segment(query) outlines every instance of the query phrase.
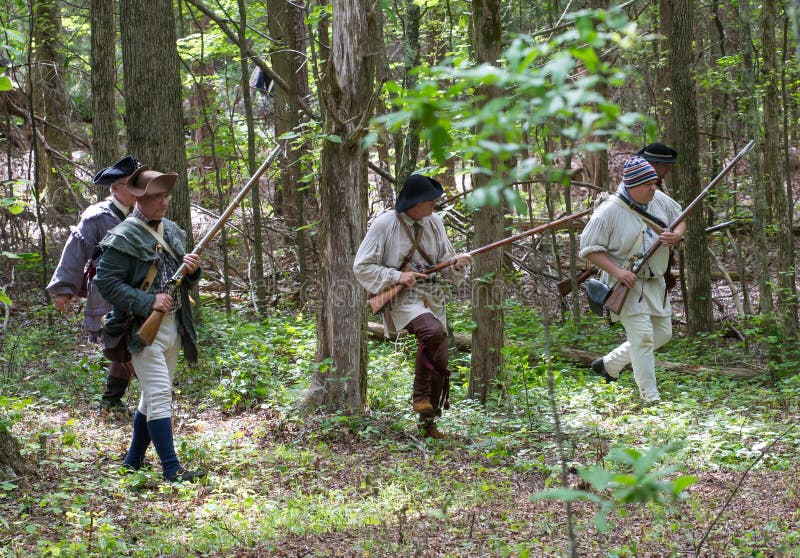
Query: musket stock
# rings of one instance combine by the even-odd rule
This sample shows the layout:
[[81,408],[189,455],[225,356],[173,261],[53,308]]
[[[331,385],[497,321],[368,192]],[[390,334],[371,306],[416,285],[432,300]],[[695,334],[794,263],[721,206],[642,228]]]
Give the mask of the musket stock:
[[[557,219],[549,223],[535,227],[529,230],[489,244],[466,253],[466,255],[473,257],[482,253],[487,252],[542,232],[587,215],[593,211],[593,209],[588,209],[583,211]],[[380,314],[392,300],[401,294],[407,287],[402,284],[397,284],[369,299],[370,310],[376,315]],[[457,262],[455,258],[444,262],[441,262],[422,271],[422,273],[428,274],[435,273],[454,265]]]
[[369,302],[370,309],[374,315],[379,315],[392,300],[398,296],[407,287],[403,284],[399,283],[392,287],[370,298],[368,302]]
[[165,313],[159,310],[153,310],[142,325],[138,333],[139,336],[143,339],[147,346],[149,346],[153,343],[162,323]]
[[[565,297],[572,291],[572,284],[571,277],[568,277],[558,282],[557,285],[560,296]],[[597,271],[596,267],[593,266],[583,270],[576,278],[576,284],[579,285],[583,283]]]
[[[211,228],[195,247],[193,253],[200,255],[205,248],[221,229],[233,213],[237,205],[241,202],[280,153],[282,147],[279,143],[273,150],[265,161],[250,178],[242,189],[221,215]],[[141,327],[138,334],[149,346],[154,341],[163,320],[164,312],[153,310]],[[186,265],[182,263],[167,283],[166,290],[172,297],[177,296],[178,288],[182,279],[186,273]]]
[[[745,154],[751,150],[755,142],[751,140],[734,158],[730,163],[720,171],[717,175],[665,230],[666,231],[673,231],[675,227],[683,221],[686,217],[698,207],[711,190],[735,165]],[[608,298],[605,303],[605,307],[616,314],[620,314],[629,293],[630,289],[618,282],[613,288]],[[657,239],[645,253],[642,257],[637,260],[630,271],[637,275],[646,263],[662,245],[661,239]]]

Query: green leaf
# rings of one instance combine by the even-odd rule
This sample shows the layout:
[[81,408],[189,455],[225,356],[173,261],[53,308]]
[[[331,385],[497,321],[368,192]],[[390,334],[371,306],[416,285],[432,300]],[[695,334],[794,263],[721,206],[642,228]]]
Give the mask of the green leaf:
[[0,303],[3,303],[9,306],[12,306],[13,304],[12,300],[7,296],[6,292],[2,289],[0,289]]
[[334,143],[341,144],[342,140],[341,136],[334,134],[330,134],[325,136],[326,140]]
[[588,468],[580,469],[579,474],[583,479],[590,483],[595,490],[601,491],[607,489],[614,477],[614,473],[608,471],[600,467],[590,467]]
[[0,76],[0,91],[9,91],[13,89],[13,85],[11,81],[8,76]]
[[679,477],[671,482],[672,491],[674,496],[678,495],[689,487],[699,481],[698,477],[693,475],[686,475]]

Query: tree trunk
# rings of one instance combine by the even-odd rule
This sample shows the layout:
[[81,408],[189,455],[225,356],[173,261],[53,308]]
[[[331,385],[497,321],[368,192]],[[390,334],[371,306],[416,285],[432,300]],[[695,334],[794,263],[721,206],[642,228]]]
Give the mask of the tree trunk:
[[[270,37],[274,44],[270,57],[273,70],[286,79],[289,89],[278,88],[274,90],[274,118],[275,136],[279,137],[293,128],[290,99],[296,96],[294,89],[293,68],[292,38],[294,33],[294,23],[293,18],[294,6],[285,0],[268,0],[268,25]],[[279,156],[278,165],[281,171],[281,176],[276,193],[275,212],[287,219],[287,226],[294,227],[296,222],[295,192],[293,170],[289,164],[289,152],[285,151]]]
[[776,266],[778,289],[777,298],[779,322],[785,341],[794,341],[797,335],[797,299],[794,291],[795,273],[792,232],[791,234],[792,214],[787,202],[787,195],[784,189],[780,162],[779,93],[780,73],[778,68],[776,36],[777,9],[775,0],[764,0],[762,7],[763,78],[764,88],[764,178],[765,189],[771,193],[771,204],[768,197],[768,207],[772,210],[768,221],[777,225],[777,233],[771,242],[777,244],[777,259]]
[[317,359],[320,365],[313,377],[307,400],[309,406],[352,412],[362,412],[366,397],[366,361],[365,294],[352,273],[353,260],[366,228],[367,200],[367,154],[360,146],[372,108],[370,101],[373,96],[374,67],[377,57],[364,38],[375,32],[375,4],[370,0],[333,0],[332,54],[328,60],[322,92],[326,107],[324,130],[326,137],[342,139],[324,140],[321,154],[320,269],[320,298],[317,333]]
[[770,316],[774,311],[770,281],[769,247],[767,240],[766,200],[763,186],[764,180],[761,153],[760,121],[755,79],[755,61],[752,38],[750,30],[753,18],[750,0],[739,1],[740,42],[742,51],[742,82],[743,94],[739,102],[744,105],[743,114],[746,121],[749,138],[755,142],[756,149],[749,159],[752,189],[751,193],[753,208],[754,268],[759,289],[760,313]]
[[[683,207],[689,204],[701,191],[699,164],[699,137],[694,84],[691,76],[694,11],[694,0],[675,0],[671,3],[672,23],[670,34],[669,66],[672,79],[674,121],[681,123],[681,132],[676,139],[676,148],[681,157],[681,162],[677,167],[677,179],[676,190]],[[691,270],[687,275],[687,290],[686,311],[688,332],[692,334],[702,331],[710,331],[713,327],[713,317],[711,301],[711,284],[707,242],[702,211],[695,211],[687,219],[688,231],[684,254],[687,268]]]
[[[669,96],[665,93],[670,85],[670,77],[666,76],[664,72],[657,69],[655,78],[656,84],[655,89],[657,93],[655,100],[657,104],[656,114],[660,121],[658,122],[662,137],[654,139],[670,145],[675,145],[676,136],[674,122],[675,118],[671,118],[670,101]],[[670,31],[673,25],[672,21],[674,5],[673,0],[659,0],[659,33],[663,39],[653,42],[656,49],[656,60],[669,56]]]
[[[796,106],[790,99],[789,87],[787,83],[789,60],[791,56],[789,46],[789,19],[788,14],[784,13],[783,22],[783,58],[781,68],[781,84],[783,116],[783,127],[782,131],[783,143],[782,147],[785,191],[786,201],[786,218],[792,228],[794,203],[793,176],[790,155],[790,147],[795,145],[797,136],[796,127],[790,125],[790,121],[796,121],[796,117],[790,113]],[[798,292],[796,281],[792,280],[790,292],[795,304],[797,304]],[[792,263],[792,276],[796,275],[796,266]],[[793,335],[796,339],[797,333],[796,319]],[[794,256],[792,251],[790,262],[794,261]],[[789,242],[789,246],[793,248],[793,244]]]
[[[473,319],[476,325],[473,331],[473,352],[471,363],[468,397],[486,403],[489,393],[502,369],[503,361],[502,355],[504,318],[502,306],[504,296],[504,282],[502,268],[503,250],[495,250],[477,257],[472,268],[473,284],[472,300],[473,308]],[[473,0],[474,43],[476,62],[496,64],[501,55],[502,39],[500,0]],[[475,213],[475,245],[480,246],[502,239],[504,235],[503,204],[498,207],[483,207]],[[477,93],[488,101],[502,93],[495,88],[487,88]],[[474,175],[474,187],[479,188],[487,182],[486,176]]]
[[179,59],[177,51],[173,3],[169,0],[125,0],[120,3],[120,21],[129,150],[137,155],[143,164],[162,172],[178,172],[178,183],[172,191],[169,216],[188,234],[187,249],[193,246],[186,160]]
[[[300,121],[299,97],[305,98],[309,92],[307,65],[301,53],[306,51],[302,11],[297,5],[286,0],[270,0],[268,14],[270,35],[276,46],[271,56],[272,66],[276,73],[285,77],[289,90],[278,88],[273,92],[275,109],[274,122],[276,137],[295,129]],[[281,170],[280,189],[280,206],[275,209],[285,217],[287,226],[294,230],[301,289],[301,302],[305,302],[308,283],[306,255],[307,249],[307,238],[305,229],[307,202],[306,190],[300,182],[302,171],[300,160],[301,154],[309,146],[297,146],[295,142],[290,142],[278,161]]]
[[[406,12],[404,42],[404,67],[403,88],[409,90],[416,86],[417,79],[413,69],[420,64],[420,7],[416,0],[406,0]],[[395,184],[398,190],[402,187],[405,181],[414,171],[416,167],[420,141],[419,136],[419,122],[412,118],[409,123],[407,131],[402,143],[398,158]]]
[[32,463],[23,458],[20,453],[18,441],[13,436],[5,427],[0,426],[0,468],[5,467],[9,467],[17,476],[25,476],[33,473],[34,469]]
[[[93,111],[92,118],[92,146],[94,166],[97,171],[113,164],[119,156],[119,148],[117,130],[117,115],[115,99],[116,83],[116,27],[114,19],[114,3],[103,0],[91,0],[91,87]],[[95,191],[98,201],[109,196],[109,185],[95,185]]]
[[[239,18],[238,35],[241,75],[241,86],[247,132],[247,155],[249,175],[254,175],[257,170],[254,119],[249,79],[246,32],[247,24],[246,4],[244,0],[238,0]],[[251,191],[251,198],[253,221],[254,250],[253,255],[253,277],[255,285],[255,304],[257,309],[263,316],[267,311],[267,291],[266,287],[263,254],[263,240],[262,207],[260,199],[260,189],[257,184]]]
[[31,88],[34,93],[34,112],[42,124],[37,135],[34,139],[38,144],[36,164],[39,170],[39,176],[43,183],[39,185],[39,190],[45,192],[49,200],[49,208],[57,214],[62,214],[75,208],[75,203],[68,179],[61,171],[64,160],[70,161],[70,140],[68,131],[70,126],[69,105],[64,72],[65,65],[64,56],[60,49],[62,28],[59,4],[57,0],[37,0],[32,2],[33,22],[32,36],[35,50],[33,73],[30,78],[37,83]]

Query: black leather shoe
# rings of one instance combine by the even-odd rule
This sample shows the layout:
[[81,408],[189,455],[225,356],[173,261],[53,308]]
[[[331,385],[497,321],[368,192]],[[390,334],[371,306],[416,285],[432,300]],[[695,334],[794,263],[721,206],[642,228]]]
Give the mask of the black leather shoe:
[[618,378],[612,376],[606,371],[602,357],[593,361],[590,366],[593,372],[598,375],[602,377],[604,381],[609,382],[617,382]]
[[207,476],[207,473],[204,471],[189,471],[180,466],[174,477],[166,479],[170,482],[195,482]]

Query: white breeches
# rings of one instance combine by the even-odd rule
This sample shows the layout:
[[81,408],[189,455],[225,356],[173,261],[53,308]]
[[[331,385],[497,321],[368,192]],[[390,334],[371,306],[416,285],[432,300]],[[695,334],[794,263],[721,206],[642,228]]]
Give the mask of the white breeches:
[[132,363],[141,387],[141,395],[137,410],[147,417],[148,421],[171,416],[172,402],[172,383],[179,353],[181,346],[181,340],[178,334],[178,320],[175,312],[165,314],[154,343],[137,353],[132,353]]
[[617,377],[622,369],[630,363],[633,369],[634,377],[643,399],[647,401],[660,400],[660,395],[656,385],[654,351],[668,342],[672,336],[672,327],[671,316],[661,317],[644,314],[633,315],[620,316],[620,320],[627,334],[627,341],[617,347],[603,358],[605,369],[611,376]]

